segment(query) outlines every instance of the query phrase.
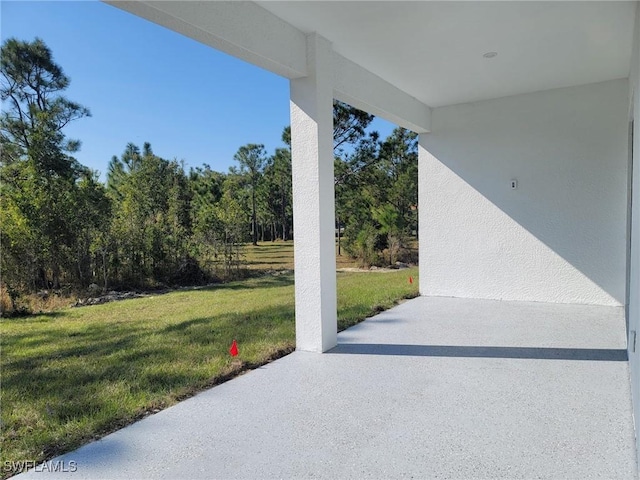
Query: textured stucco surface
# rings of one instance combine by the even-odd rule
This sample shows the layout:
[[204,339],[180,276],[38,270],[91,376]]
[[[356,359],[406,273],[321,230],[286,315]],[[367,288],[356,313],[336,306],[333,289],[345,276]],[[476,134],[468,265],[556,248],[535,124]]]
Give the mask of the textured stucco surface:
[[[617,80],[597,84],[553,90],[464,105],[434,109],[432,113],[432,133],[420,135],[420,278],[422,294],[474,298],[613,305],[622,305],[625,301],[628,97],[628,80]],[[511,190],[511,179],[517,179],[517,189]]]
[[[610,307],[419,297],[339,334],[339,347],[324,355],[300,351],[199,395],[60,458],[77,462],[78,470],[72,478],[173,478],[315,478],[582,479],[637,479],[625,339],[623,309]],[[34,472],[18,478],[48,478],[60,476]]]
[[330,42],[316,35],[309,35],[307,39],[308,77],[291,80],[290,92],[294,238],[296,329],[297,350],[323,352],[336,345],[337,314],[335,233],[333,151],[333,99],[332,68],[333,54]]
[[[629,309],[628,315],[629,323],[629,332],[634,332],[637,337],[640,332],[640,8],[636,8],[636,20],[630,81],[629,99],[631,103],[630,111],[634,119],[633,144],[633,166],[632,185],[633,193],[632,198],[631,247]],[[636,432],[640,432],[640,339],[636,338],[635,350],[633,352],[633,345],[629,344],[629,362],[630,362],[636,426]],[[637,434],[638,455],[640,456],[640,434]]]

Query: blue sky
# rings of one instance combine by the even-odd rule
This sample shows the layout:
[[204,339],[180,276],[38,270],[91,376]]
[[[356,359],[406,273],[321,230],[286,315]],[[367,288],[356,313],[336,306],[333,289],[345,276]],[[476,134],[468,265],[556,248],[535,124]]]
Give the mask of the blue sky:
[[[234,163],[233,156],[240,146],[250,143],[263,143],[269,154],[281,145],[281,132],[289,122],[289,84],[287,80],[111,6],[97,1],[3,1],[0,6],[2,40],[13,36],[24,41],[41,37],[52,51],[54,59],[71,79],[71,84],[65,95],[91,109],[92,117],[78,120],[66,128],[67,137],[82,140],[82,149],[76,156],[80,162],[104,174],[111,156],[121,154],[129,141],[141,146],[146,141],[150,142],[155,153],[163,158],[183,160],[187,169],[207,162],[214,170],[225,171]],[[387,136],[394,126],[377,118],[373,127]]]

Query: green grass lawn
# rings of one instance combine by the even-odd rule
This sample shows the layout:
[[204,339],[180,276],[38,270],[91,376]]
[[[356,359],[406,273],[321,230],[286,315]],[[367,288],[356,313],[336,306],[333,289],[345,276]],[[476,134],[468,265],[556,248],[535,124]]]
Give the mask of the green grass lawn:
[[[293,350],[295,346],[293,275],[279,275],[256,278],[195,290],[187,290],[89,307],[64,309],[37,316],[0,320],[0,332],[2,387],[1,393],[2,447],[0,462],[26,460],[41,461],[67,451],[185,398],[200,390],[225,380],[248,368],[253,368]],[[417,282],[409,285],[408,276],[417,277],[417,268],[381,273],[338,273],[338,303],[339,329],[343,329],[378,311],[391,306],[401,299],[417,295]],[[234,359],[227,352],[233,339],[237,340],[241,354]]]
[[[279,270],[283,269],[294,270],[294,260],[293,241],[276,241],[274,242],[259,242],[257,247],[251,244],[246,245],[244,250],[246,266],[251,270]],[[359,261],[351,258],[343,249],[342,255],[337,255],[337,243],[336,246],[336,264],[337,268],[359,267]]]
[[283,270],[281,269],[293,270],[294,266],[294,254],[292,241],[278,241],[274,242],[259,242],[258,247],[248,243],[244,248],[245,261],[248,268],[252,270]]

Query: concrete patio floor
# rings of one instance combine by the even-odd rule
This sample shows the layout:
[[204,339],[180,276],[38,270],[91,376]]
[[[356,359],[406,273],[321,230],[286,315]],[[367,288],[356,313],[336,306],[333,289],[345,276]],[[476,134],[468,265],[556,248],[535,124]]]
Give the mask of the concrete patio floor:
[[[205,392],[57,459],[78,464],[75,474],[50,474],[78,478],[210,478],[451,478],[456,479],[485,478],[632,479],[637,477],[623,310],[619,308],[421,297],[407,302],[339,334],[339,346],[325,355],[297,352]],[[31,471],[21,477],[44,478],[46,473]]]

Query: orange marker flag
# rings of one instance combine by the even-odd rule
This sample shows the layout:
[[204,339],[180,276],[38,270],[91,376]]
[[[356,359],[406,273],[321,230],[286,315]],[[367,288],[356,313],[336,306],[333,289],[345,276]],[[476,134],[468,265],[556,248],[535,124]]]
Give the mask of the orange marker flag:
[[234,357],[238,355],[239,352],[236,340],[234,339],[231,346],[229,350],[230,354]]
[[413,284],[413,279],[410,275],[409,280],[409,284]]

